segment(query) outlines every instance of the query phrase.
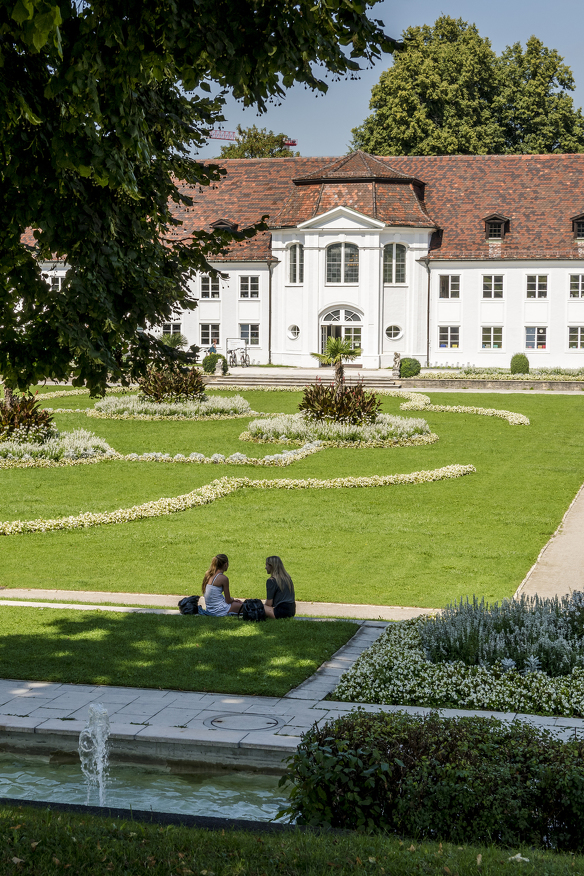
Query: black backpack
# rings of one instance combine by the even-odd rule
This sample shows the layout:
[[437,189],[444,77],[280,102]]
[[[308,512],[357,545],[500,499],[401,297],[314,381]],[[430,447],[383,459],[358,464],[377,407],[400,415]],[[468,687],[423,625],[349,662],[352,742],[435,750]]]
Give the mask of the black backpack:
[[266,621],[266,615],[263,603],[261,599],[246,599],[243,603],[238,612],[238,616],[242,618],[245,621]]
[[195,595],[196,596],[185,597],[179,601],[178,606],[179,610],[182,615],[198,615],[198,605],[200,597]]

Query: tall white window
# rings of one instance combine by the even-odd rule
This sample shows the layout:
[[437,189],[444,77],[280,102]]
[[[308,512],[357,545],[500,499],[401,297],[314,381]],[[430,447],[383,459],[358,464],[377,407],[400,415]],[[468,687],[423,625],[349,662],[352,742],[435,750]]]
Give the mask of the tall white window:
[[162,324],[162,333],[166,335],[179,334],[181,333],[181,322],[175,322],[173,323],[168,323]]
[[220,324],[201,324],[200,329],[201,347],[209,347],[212,341],[219,346],[220,340]]
[[255,346],[259,345],[259,324],[240,324],[240,338],[245,341],[250,345]]
[[383,255],[383,280],[385,284],[402,283],[406,283],[406,247],[401,244],[389,244],[384,246]]
[[546,350],[547,338],[547,327],[539,327],[529,326],[525,328],[526,343],[525,341],[526,349],[536,350],[534,349],[542,350]]
[[584,349],[584,326],[570,326],[569,329],[569,349]]
[[205,299],[214,298],[219,298],[219,277],[215,278],[207,276],[203,276],[201,279],[201,298]]
[[296,243],[298,244],[292,244],[289,249],[289,282],[293,284],[302,284],[304,281],[304,248],[302,244]]
[[482,349],[502,349],[502,339],[503,331],[502,327],[482,327]]
[[547,281],[548,279],[546,275],[527,275],[527,281],[526,298],[547,298]]
[[339,243],[328,247],[326,251],[326,282],[338,284],[344,283],[349,284],[356,284],[359,280],[359,249],[355,244]]
[[439,326],[439,348],[459,348],[459,326]]
[[584,273],[579,275],[570,275],[570,298],[584,298]]
[[259,298],[259,276],[240,276],[240,298]]
[[441,275],[440,277],[439,298],[447,298],[458,299],[460,296],[460,275]]
[[503,275],[485,275],[483,278],[483,298],[503,298]]

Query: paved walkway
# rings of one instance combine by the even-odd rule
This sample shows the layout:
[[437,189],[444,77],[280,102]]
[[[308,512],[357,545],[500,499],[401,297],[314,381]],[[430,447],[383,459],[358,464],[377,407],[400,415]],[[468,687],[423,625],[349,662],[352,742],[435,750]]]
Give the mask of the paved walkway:
[[[4,600],[9,600],[14,604],[30,604],[31,600],[37,605],[51,607],[49,603],[60,603],[52,607],[95,609],[100,602],[105,611],[107,602],[128,607],[137,607],[142,606],[170,613],[177,612],[177,603],[181,599],[179,595],[144,594],[121,592],[70,591],[62,590],[0,588],[0,606]],[[435,614],[439,609],[395,606],[344,604],[321,602],[297,602],[297,612],[298,616],[386,620],[403,620],[426,614]],[[84,603],[76,606],[75,603]]]
[[584,590],[584,485],[574,499],[556,531],[540,553],[536,562],[518,589],[516,595],[523,593],[529,596],[549,597],[566,595],[575,590]]

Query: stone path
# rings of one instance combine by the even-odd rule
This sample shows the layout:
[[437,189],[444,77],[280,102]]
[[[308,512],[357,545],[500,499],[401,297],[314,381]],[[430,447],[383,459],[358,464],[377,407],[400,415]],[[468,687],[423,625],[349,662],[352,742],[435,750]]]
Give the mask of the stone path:
[[[106,592],[34,589],[0,588],[0,606],[5,599],[19,605],[33,604],[24,600],[33,601],[38,606],[51,607],[50,603],[58,603],[54,607],[91,609],[102,603],[103,610],[108,610],[103,603],[111,603],[129,607],[138,606],[176,611],[180,595],[142,594],[121,592],[110,593]],[[297,602],[297,614],[301,616],[385,620],[403,620],[426,614],[436,614],[440,609],[393,606],[342,604],[323,602]],[[76,607],[74,603],[85,603]]]
[[516,595],[524,594],[530,596],[550,597],[565,595],[574,590],[584,590],[584,485],[579,491],[571,504],[557,530],[542,550],[536,562],[518,589]]

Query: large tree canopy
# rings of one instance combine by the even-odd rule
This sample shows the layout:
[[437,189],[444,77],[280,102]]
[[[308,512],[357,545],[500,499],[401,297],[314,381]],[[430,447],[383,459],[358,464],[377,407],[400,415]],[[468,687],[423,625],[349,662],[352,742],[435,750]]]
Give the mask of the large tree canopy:
[[234,143],[221,147],[220,158],[266,158],[299,156],[300,152],[293,152],[285,144],[290,138],[285,133],[275,134],[272,130],[268,131],[264,128],[260,129],[255,125],[245,128],[238,124],[237,128],[238,140]]
[[[168,355],[168,349],[143,329],[168,320],[174,306],[192,306],[187,282],[195,271],[208,269],[208,259],[224,250],[234,235],[220,231],[183,235],[169,208],[169,200],[187,211],[199,188],[220,179],[219,168],[194,161],[189,155],[204,143],[207,130],[222,121],[223,96],[228,93],[261,111],[272,96],[281,96],[295,81],[322,92],[327,89],[319,70],[341,77],[393,49],[395,43],[383,34],[381,22],[366,17],[375,0],[177,0],[65,0],[57,6],[52,0],[0,0],[0,371],[8,385],[22,388],[45,377],[64,378],[73,370],[75,382],[102,391],[108,378],[136,378],[151,360]],[[62,289],[53,289],[42,275],[40,263],[65,258],[70,269]],[[21,238],[31,228],[36,242],[26,247]],[[256,227],[239,232],[251,236]]]
[[567,92],[575,89],[572,74],[557,51],[548,49],[535,37],[530,38],[524,51],[519,43],[509,47],[498,58],[488,39],[481,37],[475,25],[442,15],[433,26],[411,27],[404,32],[402,50],[395,54],[393,66],[382,74],[372,93],[370,108],[373,112],[360,127],[353,129],[353,146],[378,155],[417,154],[424,155],[584,152],[584,118]]

